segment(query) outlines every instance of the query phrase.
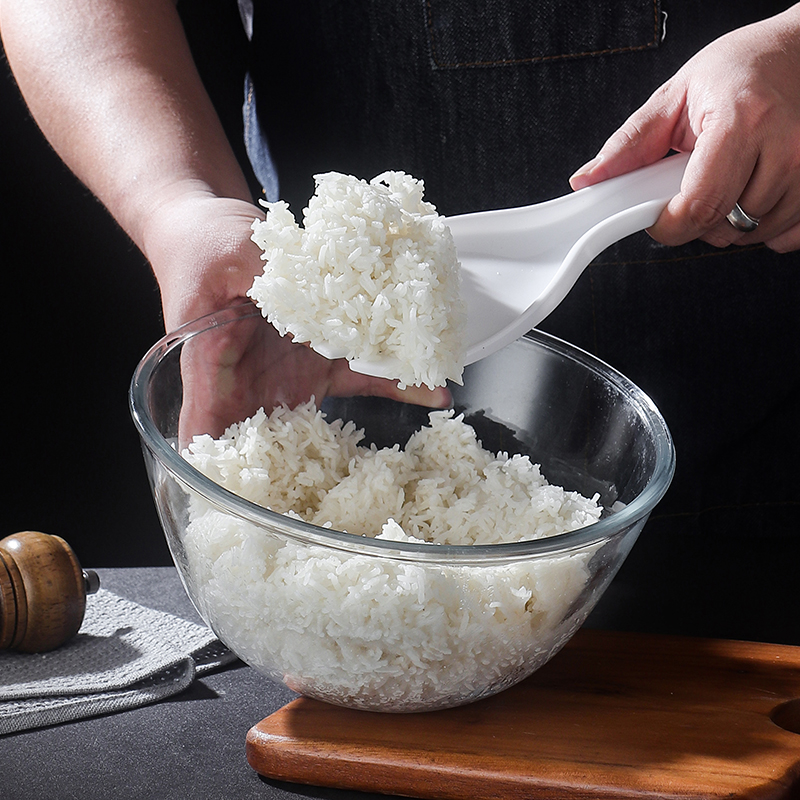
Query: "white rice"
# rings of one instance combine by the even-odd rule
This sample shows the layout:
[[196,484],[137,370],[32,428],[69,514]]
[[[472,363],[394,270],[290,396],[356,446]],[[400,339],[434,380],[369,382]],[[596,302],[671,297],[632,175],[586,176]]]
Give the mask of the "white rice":
[[[413,711],[469,700],[525,675],[566,640],[580,622],[571,612],[589,577],[587,565],[594,549],[502,565],[454,566],[359,555],[273,536],[194,497],[184,543],[196,599],[211,626],[244,660],[302,692],[328,701],[369,709]],[[404,450],[366,448],[353,424],[328,423],[311,403],[292,411],[282,406],[268,416],[262,411],[228,430],[219,440],[197,436],[184,455],[196,467],[229,490],[276,511],[325,526],[391,541],[448,544],[485,544],[541,538],[576,529],[599,519],[598,502],[549,484],[526,456],[493,455],[481,447],[472,428],[451,412],[431,412],[430,425],[413,435]]]
[[465,353],[464,337],[465,311],[460,292],[460,271],[452,235],[433,205],[423,200],[424,183],[402,172],[386,172],[369,181],[333,172],[315,176],[316,190],[304,212],[304,228],[300,227],[285,202],[267,203],[266,220],[253,222],[253,239],[262,249],[265,268],[247,293],[282,336],[289,332],[297,342],[306,342],[326,356],[373,362],[388,358],[401,387],[412,385],[442,386],[449,380],[461,383]]

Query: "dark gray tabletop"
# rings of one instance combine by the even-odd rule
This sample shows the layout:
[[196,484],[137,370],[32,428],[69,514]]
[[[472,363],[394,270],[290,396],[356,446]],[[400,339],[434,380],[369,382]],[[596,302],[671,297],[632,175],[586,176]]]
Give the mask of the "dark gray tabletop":
[[[352,796],[367,800],[375,795],[274,782],[263,779],[246,763],[245,738],[249,728],[291,700],[295,694],[238,662],[196,680],[190,689],[166,701],[125,712],[0,737],[0,799],[7,800],[38,798],[89,800],[96,798],[203,798],[272,799],[305,797],[343,800]],[[595,627],[798,643],[795,590],[782,578],[774,552],[768,561],[776,581],[760,580],[740,603],[747,573],[766,572],[768,564],[759,565],[757,558],[742,564],[738,575],[727,562],[716,580],[708,580],[713,559],[702,553],[699,580],[666,590],[672,573],[668,558],[660,559],[661,589],[650,597],[640,589],[646,565],[654,563],[651,553],[641,562],[634,558],[623,569],[586,624]],[[144,605],[199,622],[175,570],[171,567],[98,569],[104,588]],[[680,554],[685,560],[692,550],[687,546]],[[745,605],[754,609],[749,616],[743,612]]]
[[[0,799],[5,800],[45,798],[77,800],[145,798],[203,798],[270,799],[297,797],[343,798],[349,795],[340,791],[283,785],[263,780],[245,761],[245,737],[249,728],[296,696],[291,691],[259,674],[239,662],[196,680],[190,689],[166,701],[125,712],[0,737]],[[199,622],[174,568],[97,569],[105,589],[148,606]]]

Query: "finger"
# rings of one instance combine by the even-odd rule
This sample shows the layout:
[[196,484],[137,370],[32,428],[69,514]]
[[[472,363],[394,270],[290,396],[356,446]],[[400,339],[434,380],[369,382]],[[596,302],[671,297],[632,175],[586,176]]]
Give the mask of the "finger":
[[666,84],[654,93],[603,145],[595,158],[585,164],[570,177],[570,186],[576,190],[653,163],[665,156],[674,145],[681,107],[675,96],[676,88],[671,84]]
[[792,165],[783,149],[775,153],[762,154],[747,185],[738,201],[739,206],[750,216],[760,221],[755,231],[745,234],[740,243],[748,243],[762,242],[775,239],[791,229],[800,222],[800,189],[796,185],[796,181],[787,176],[793,175]]
[[771,249],[779,253],[788,253],[800,249],[800,219],[794,225],[784,230],[780,235],[765,240],[765,244]]
[[787,177],[790,173],[790,166],[780,154],[775,157],[761,153],[746,184],[735,202],[743,212],[759,222],[757,228],[750,232],[742,232],[727,217],[697,238],[718,247],[724,247],[731,244],[746,245],[768,241],[776,238],[800,222],[800,193],[791,183],[786,187]]
[[667,205],[657,221],[648,231],[652,237],[663,244],[675,246],[700,238],[705,238],[718,246],[726,246],[740,237],[742,233],[729,225],[725,228],[726,217],[740,197],[754,170],[758,155],[756,151],[736,146],[736,140],[726,131],[712,128],[699,136],[686,167],[680,191]]
[[449,408],[452,404],[452,395],[446,387],[437,387],[433,389],[426,386],[409,386],[404,389],[398,388],[398,381],[368,376],[352,371],[344,360],[333,362],[327,394],[331,396],[353,396],[357,395],[381,397],[431,408]]
[[764,242],[770,248],[779,252],[788,252],[798,248],[798,231],[800,231],[800,187],[796,188],[791,184],[775,205],[761,219],[755,232],[743,236],[741,243],[745,244],[757,242]]
[[437,387],[433,389],[423,386],[410,386],[403,390],[398,389],[395,398],[403,402],[410,403],[430,408],[440,409],[452,407],[453,403],[453,399],[449,390],[444,387]]

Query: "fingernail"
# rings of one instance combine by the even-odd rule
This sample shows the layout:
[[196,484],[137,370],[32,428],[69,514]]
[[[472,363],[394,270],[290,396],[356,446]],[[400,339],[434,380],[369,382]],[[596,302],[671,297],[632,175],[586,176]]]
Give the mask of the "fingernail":
[[574,181],[583,177],[589,173],[598,166],[603,159],[603,155],[599,154],[575,171],[569,180],[571,185]]

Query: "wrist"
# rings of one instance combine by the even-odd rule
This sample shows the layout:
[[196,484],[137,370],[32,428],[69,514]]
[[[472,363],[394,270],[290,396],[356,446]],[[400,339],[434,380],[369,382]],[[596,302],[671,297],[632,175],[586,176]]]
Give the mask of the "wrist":
[[161,291],[165,325],[170,330],[197,317],[243,301],[255,275],[262,270],[260,250],[251,240],[253,220],[264,215],[261,210],[251,203],[240,199],[216,196],[201,182],[184,182],[180,187],[176,185],[155,197],[142,219],[141,248],[153,270]]

